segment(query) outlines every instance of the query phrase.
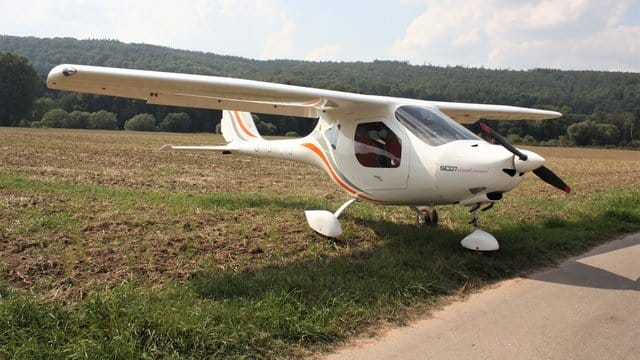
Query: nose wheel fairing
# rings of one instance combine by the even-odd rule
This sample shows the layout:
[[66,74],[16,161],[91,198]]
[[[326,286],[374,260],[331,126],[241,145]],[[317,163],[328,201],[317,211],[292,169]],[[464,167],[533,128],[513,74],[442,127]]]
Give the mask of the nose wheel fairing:
[[[465,248],[475,251],[495,251],[499,250],[499,244],[494,236],[480,228],[480,223],[478,214],[479,204],[472,209],[473,215],[473,219],[471,223],[475,226],[475,230],[461,241],[461,245]],[[487,210],[491,207],[488,207],[482,210]]]
[[476,229],[475,231],[468,235],[461,241],[461,245],[465,248],[476,251],[495,251],[499,250],[499,244],[494,236],[487,232],[481,229]]

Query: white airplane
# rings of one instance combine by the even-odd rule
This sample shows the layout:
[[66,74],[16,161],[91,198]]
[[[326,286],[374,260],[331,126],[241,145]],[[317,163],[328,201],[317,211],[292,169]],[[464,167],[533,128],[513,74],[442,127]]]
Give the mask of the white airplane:
[[[323,169],[338,186],[351,196],[335,213],[324,210],[305,210],[306,219],[313,230],[328,237],[336,237],[342,234],[342,227],[338,219],[347,207],[357,200],[383,205],[406,205],[413,210],[421,224],[435,224],[439,221],[435,205],[454,204],[470,206],[476,230],[461,241],[463,247],[477,251],[494,251],[500,249],[496,238],[479,228],[478,211],[483,204],[486,210],[521,183],[525,173],[532,172],[546,182],[568,193],[571,189],[550,170],[543,165],[545,160],[536,153],[516,148],[483,123],[480,128],[502,145],[492,145],[460,125],[473,123],[480,119],[511,120],[556,118],[563,115],[559,112],[508,106],[429,101],[358,94],[231,78],[64,64],[51,69],[46,82],[49,88],[140,99],[152,104],[224,110],[221,126],[226,145],[216,146],[169,146],[181,150],[202,150],[279,158],[303,162]],[[317,127],[303,139],[267,140],[261,137],[249,112],[317,118]]]

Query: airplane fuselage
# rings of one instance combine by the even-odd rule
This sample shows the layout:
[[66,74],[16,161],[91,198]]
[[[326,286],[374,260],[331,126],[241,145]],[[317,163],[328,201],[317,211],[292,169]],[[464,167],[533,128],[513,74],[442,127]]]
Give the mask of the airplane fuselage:
[[[523,179],[523,172],[514,170],[514,156],[501,146],[491,144],[476,136],[436,110],[423,106],[411,104],[397,104],[389,108],[388,116],[363,117],[356,119],[345,116],[347,121],[341,121],[340,117],[333,114],[321,116],[315,129],[307,137],[287,140],[261,140],[239,144],[238,152],[248,155],[275,157],[307,163],[323,169],[337,186],[351,195],[372,203],[394,205],[424,205],[489,203],[501,200],[502,194],[515,188]],[[438,115],[432,134],[428,133],[429,129],[411,129],[399,120],[398,110],[409,105],[414,112],[422,112],[427,116]],[[439,137],[428,143],[430,135]],[[447,135],[447,131],[455,133]]]

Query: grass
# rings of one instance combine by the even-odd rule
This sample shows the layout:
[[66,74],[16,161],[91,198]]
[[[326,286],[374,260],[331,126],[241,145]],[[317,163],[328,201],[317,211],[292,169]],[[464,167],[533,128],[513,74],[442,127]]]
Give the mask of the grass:
[[[344,215],[345,236],[333,242],[308,231],[300,212],[307,208],[336,208],[344,198],[318,170],[291,166],[287,163],[250,160],[240,170],[233,158],[170,153],[160,154],[151,151],[159,142],[194,142],[192,138],[167,135],[137,137],[131,133],[0,130],[14,153],[30,152],[30,144],[41,143],[43,155],[57,161],[53,169],[34,156],[18,159],[6,155],[0,175],[0,275],[0,358],[281,358],[309,355],[356,336],[375,331],[385,324],[402,324],[440,304],[447,296],[467,293],[500,279],[521,275],[583,251],[620,234],[640,230],[640,190],[637,177],[640,160],[575,160],[545,155],[576,189],[576,195],[564,197],[531,178],[491,211],[482,214],[482,224],[500,240],[501,251],[484,257],[462,250],[458,241],[471,230],[470,216],[463,207],[445,207],[440,210],[443,226],[435,228],[417,226],[409,209],[355,203]],[[269,174],[247,182],[216,177],[219,172],[238,175],[242,179]],[[75,151],[94,155],[84,162],[68,150],[71,135]],[[145,150],[110,157],[117,148],[130,146]],[[616,162],[617,176],[608,176],[600,170]],[[202,170],[205,164],[215,167],[210,173]],[[104,149],[92,145],[95,137]],[[211,139],[195,137],[195,142]]]

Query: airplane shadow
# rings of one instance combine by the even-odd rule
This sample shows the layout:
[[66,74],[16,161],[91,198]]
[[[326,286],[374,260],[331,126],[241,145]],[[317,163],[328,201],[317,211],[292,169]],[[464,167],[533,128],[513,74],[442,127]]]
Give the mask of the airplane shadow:
[[[214,270],[193,274],[191,281],[193,288],[200,296],[219,300],[236,298],[261,299],[269,293],[287,292],[293,294],[301,302],[331,301],[334,297],[347,297],[356,302],[362,303],[375,302],[392,294],[399,294],[403,291],[422,292],[427,296],[450,293],[450,289],[462,286],[468,280],[464,274],[467,262],[473,263],[487,261],[460,249],[457,241],[452,240],[460,234],[440,229],[429,229],[425,232],[416,226],[401,225],[386,221],[366,223],[374,226],[374,232],[387,234],[388,240],[384,245],[371,249],[358,251],[347,256],[328,257],[300,260],[249,271],[234,272]],[[334,241],[324,237],[316,235],[317,241]],[[346,246],[345,242],[338,241],[335,246]],[[425,237],[433,237],[433,241],[427,241]]]
[[[190,281],[192,288],[199,297],[218,300],[243,299],[264,299],[269,293],[287,293],[295,297],[297,302],[313,305],[330,303],[336,298],[347,299],[352,302],[364,304],[374,304],[383,301],[394,301],[400,304],[408,304],[415,301],[416,296],[426,298],[454,293],[464,288],[469,289],[490,282],[521,275],[540,267],[548,266],[553,255],[545,254],[545,246],[559,246],[565,249],[564,257],[589,249],[598,239],[588,239],[583,243],[575,244],[562,240],[561,228],[552,240],[536,238],[537,231],[529,225],[518,225],[514,227],[492,231],[503,247],[496,253],[480,256],[461,247],[458,242],[467,234],[439,227],[433,228],[387,221],[352,218],[346,215],[346,220],[370,227],[382,241],[382,245],[345,256],[340,256],[298,260],[248,271],[231,272],[214,269],[202,271],[191,276]],[[617,290],[640,290],[637,282],[601,269],[570,260],[566,267],[531,275],[532,279],[568,285]],[[584,227],[600,219],[586,218],[570,226],[571,230]],[[637,217],[626,218],[623,213],[621,229],[625,229],[625,221],[635,224]],[[532,241],[539,248],[525,252],[521,249]],[[517,226],[526,226],[527,237],[514,236],[521,230]],[[318,235],[316,241],[332,241]]]

